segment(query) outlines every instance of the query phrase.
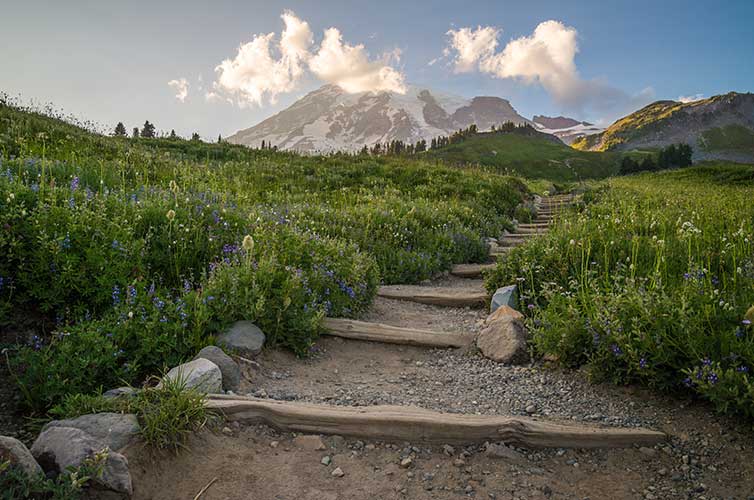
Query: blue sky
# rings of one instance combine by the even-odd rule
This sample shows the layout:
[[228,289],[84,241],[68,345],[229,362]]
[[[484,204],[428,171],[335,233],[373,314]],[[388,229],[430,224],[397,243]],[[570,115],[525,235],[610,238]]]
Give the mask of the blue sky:
[[[463,96],[494,95],[507,98],[522,115],[566,113],[590,121],[610,120],[649,100],[754,90],[754,1],[543,1],[404,2],[394,1],[244,1],[141,1],[117,2],[72,0],[66,2],[29,0],[4,5],[0,19],[0,90],[29,99],[52,102],[67,111],[109,126],[120,120],[130,128],[148,119],[164,130],[174,129],[184,136],[198,130],[205,137],[224,136],[257,123],[325,82],[358,81],[326,67],[333,59],[322,59],[318,72],[310,62],[300,63],[301,74],[286,82],[284,91],[263,94],[258,102],[237,91],[249,69],[242,67],[229,77],[230,86],[215,88],[218,98],[206,99],[219,75],[214,69],[225,60],[233,61],[240,45],[253,41],[255,35],[271,33],[272,57],[279,57],[276,45],[285,26],[280,16],[287,9],[308,26],[313,40],[305,58],[313,57],[322,42],[324,29],[336,27],[346,48],[363,44],[371,66],[383,64],[404,81]],[[538,70],[527,80],[520,75],[530,70],[526,59],[516,68],[501,53],[511,39],[532,37],[539,24],[553,19],[579,43],[572,73],[553,77]],[[458,72],[458,46],[452,46],[447,31],[470,28],[470,34],[481,34],[477,27],[497,29],[498,47],[476,58],[463,72]],[[166,82],[183,78],[189,86],[184,102],[176,98],[176,88]],[[609,104],[596,104],[597,94],[609,95]],[[565,96],[560,85],[579,87]]]

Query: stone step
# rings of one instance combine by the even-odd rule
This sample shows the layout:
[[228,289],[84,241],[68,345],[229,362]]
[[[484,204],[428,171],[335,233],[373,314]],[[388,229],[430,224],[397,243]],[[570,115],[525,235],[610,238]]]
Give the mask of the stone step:
[[518,226],[516,229],[514,234],[528,234],[539,235],[547,233],[548,231],[547,225],[542,225],[544,226],[531,228],[529,227],[524,227]]
[[493,263],[494,264],[460,264],[454,265],[450,271],[452,275],[464,278],[476,278],[481,277],[484,272],[494,269],[497,265]]
[[473,342],[474,336],[470,334],[431,331],[398,327],[389,325],[338,318],[325,318],[323,322],[326,335],[336,336],[349,339],[407,345],[433,347],[464,347]]
[[392,286],[383,286],[378,289],[377,295],[381,297],[385,298],[415,302],[424,304],[448,307],[469,307],[480,308],[486,306],[488,298],[487,292],[482,289],[473,289],[454,287],[426,287],[407,285],[394,285]]

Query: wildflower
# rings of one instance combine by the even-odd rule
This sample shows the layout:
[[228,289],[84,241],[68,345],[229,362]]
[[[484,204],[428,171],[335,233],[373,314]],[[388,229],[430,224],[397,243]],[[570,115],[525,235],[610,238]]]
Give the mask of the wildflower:
[[740,373],[748,373],[749,369],[747,366],[740,366],[736,368],[736,371]]
[[79,178],[76,176],[74,176],[71,181],[70,185],[70,189],[73,193],[74,192],[78,189],[79,183]]
[[701,361],[704,366],[711,366],[712,363],[710,359],[709,358],[705,358],[701,360]]
[[690,377],[686,377],[683,381],[683,384],[687,387],[691,387],[693,386],[693,382]]
[[249,254],[251,254],[254,248],[255,243],[253,239],[250,234],[249,236],[248,233],[244,238],[242,244],[242,248]]
[[527,308],[530,310],[536,309],[534,308],[537,307],[533,304],[528,304]]
[[750,326],[752,322],[748,319],[744,319],[742,322],[743,325],[746,326]]
[[718,380],[718,375],[715,373],[713,372],[708,375],[707,379],[709,383],[714,385]]
[[645,369],[647,368],[648,364],[645,358],[642,357],[639,361],[639,364],[640,368]]
[[119,285],[114,285],[112,292],[112,297],[113,305],[116,306],[120,304],[120,290],[118,286]]
[[176,214],[174,210],[170,209],[166,214],[167,219],[171,222],[175,219]]
[[623,353],[622,349],[616,344],[612,344],[610,348],[613,353],[615,357],[620,357]]

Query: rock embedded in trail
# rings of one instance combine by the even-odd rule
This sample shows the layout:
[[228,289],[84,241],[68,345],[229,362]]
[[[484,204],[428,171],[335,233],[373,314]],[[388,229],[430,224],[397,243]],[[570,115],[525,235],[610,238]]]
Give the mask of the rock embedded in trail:
[[97,439],[112,450],[117,451],[123,448],[138,436],[140,429],[136,415],[132,414],[106,413],[84,415],[71,419],[52,421],[45,425],[41,431],[54,427],[62,427],[78,429]]
[[293,438],[293,445],[300,449],[312,451],[320,451],[328,449],[319,435],[301,435]]
[[498,288],[491,299],[490,312],[493,313],[501,306],[505,305],[515,310],[518,308],[517,285],[510,285],[508,286]]
[[184,380],[186,389],[194,389],[200,392],[209,393],[220,393],[222,390],[222,375],[219,367],[211,361],[203,358],[199,358],[173,368],[166,374],[165,379],[170,380]]
[[104,398],[108,399],[122,397],[128,397],[135,396],[138,392],[138,390],[131,387],[124,386],[106,391],[103,395]]
[[[485,326],[480,332],[476,341],[477,346],[485,357],[497,362],[508,364],[519,364],[527,362],[529,358],[527,346],[527,336],[525,328],[520,318],[512,314],[503,314],[496,311],[485,322]],[[507,308],[502,311],[507,313]]]
[[260,353],[266,341],[266,337],[260,328],[250,321],[237,321],[227,330],[217,338],[217,343],[221,346],[231,350],[236,351],[243,356],[248,357],[254,357]]
[[217,365],[220,370],[222,377],[222,388],[226,391],[236,391],[240,387],[241,375],[240,369],[237,363],[220,348],[216,346],[206,346],[200,350],[194,359],[205,359],[210,361]]
[[15,438],[6,436],[0,436],[0,462],[9,461],[11,465],[18,468],[28,476],[43,475],[42,469],[26,446],[22,442]]
[[[76,467],[106,448],[105,444],[79,429],[68,427],[50,427],[42,432],[32,446],[31,452],[38,462],[46,472],[59,473],[64,471],[69,467]],[[127,460],[123,455],[114,451],[109,451],[101,475],[93,479],[95,484],[121,494],[130,496],[133,492],[132,483]]]

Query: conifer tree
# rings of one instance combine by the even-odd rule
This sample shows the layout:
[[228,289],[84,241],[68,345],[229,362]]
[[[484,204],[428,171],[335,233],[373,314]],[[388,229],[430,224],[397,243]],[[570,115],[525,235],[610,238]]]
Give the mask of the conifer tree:
[[116,136],[123,137],[127,135],[127,132],[125,127],[122,122],[118,122],[114,130],[114,134],[112,135]]

